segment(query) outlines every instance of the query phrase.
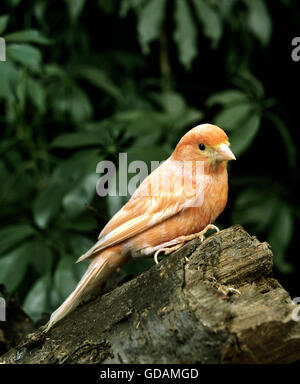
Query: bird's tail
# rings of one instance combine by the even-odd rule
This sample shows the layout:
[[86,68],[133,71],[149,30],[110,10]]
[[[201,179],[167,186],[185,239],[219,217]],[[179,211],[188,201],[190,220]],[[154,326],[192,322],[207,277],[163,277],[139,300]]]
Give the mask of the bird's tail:
[[45,325],[45,333],[56,323],[76,308],[89,292],[101,286],[101,285],[111,274],[115,270],[128,259],[120,253],[119,247],[112,247],[107,249],[106,249],[93,258],[87,270],[74,290],[67,298],[60,307],[53,312],[48,323]]

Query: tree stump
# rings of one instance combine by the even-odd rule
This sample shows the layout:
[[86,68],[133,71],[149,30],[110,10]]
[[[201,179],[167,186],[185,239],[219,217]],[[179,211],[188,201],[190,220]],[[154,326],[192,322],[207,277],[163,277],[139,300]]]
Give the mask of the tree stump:
[[289,295],[272,276],[272,253],[267,243],[262,243],[252,237],[239,226],[233,226],[209,237],[201,244],[199,239],[194,240],[135,278],[110,292],[82,305],[60,322],[46,334],[40,331],[27,336],[24,341],[1,357],[0,363],[185,363],[288,363],[300,360],[300,323],[292,319],[291,315],[295,307]]

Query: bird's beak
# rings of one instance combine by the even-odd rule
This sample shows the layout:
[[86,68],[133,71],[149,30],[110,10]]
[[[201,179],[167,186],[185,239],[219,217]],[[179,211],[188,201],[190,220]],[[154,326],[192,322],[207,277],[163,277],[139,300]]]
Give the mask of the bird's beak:
[[224,143],[223,143],[217,147],[216,152],[216,160],[219,161],[225,161],[236,160],[236,159],[233,153],[230,149],[228,145]]

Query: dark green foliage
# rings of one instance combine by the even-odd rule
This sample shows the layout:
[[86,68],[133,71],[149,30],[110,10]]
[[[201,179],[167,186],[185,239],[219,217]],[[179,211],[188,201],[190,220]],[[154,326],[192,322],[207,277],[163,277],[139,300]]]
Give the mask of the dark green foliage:
[[[119,152],[128,153],[128,160],[163,160],[170,154],[179,137],[196,124],[208,121],[218,124],[228,132],[234,153],[242,160],[253,154],[250,149],[262,140],[268,145],[270,135],[274,135],[274,145],[280,145],[282,162],[286,163],[285,173],[295,178],[296,147],[285,117],[289,112],[276,97],[265,90],[264,79],[253,65],[257,51],[263,56],[272,42],[273,21],[267,0],[100,0],[30,1],[3,1],[0,34],[5,38],[7,62],[0,62],[0,121],[1,125],[0,162],[1,229],[0,234],[0,282],[5,284],[9,292],[18,292],[25,310],[35,321],[45,312],[50,313],[73,289],[86,268],[86,264],[74,264],[75,259],[89,248],[106,222],[126,201],[127,197],[98,198],[95,188],[99,176],[96,172],[97,162],[106,159],[117,161]],[[299,220],[299,209],[291,197],[292,187],[280,172],[273,174],[260,151],[259,177],[248,162],[239,167],[238,161],[230,167],[232,186],[231,218],[220,219],[220,226],[238,223],[269,241],[274,249],[276,266],[280,272],[290,273],[293,266],[284,258],[293,239],[294,222]],[[151,261],[130,263],[125,271],[134,274],[148,267]],[[221,72],[222,83],[210,78],[210,66]],[[288,10],[288,1],[277,1],[277,6]]]

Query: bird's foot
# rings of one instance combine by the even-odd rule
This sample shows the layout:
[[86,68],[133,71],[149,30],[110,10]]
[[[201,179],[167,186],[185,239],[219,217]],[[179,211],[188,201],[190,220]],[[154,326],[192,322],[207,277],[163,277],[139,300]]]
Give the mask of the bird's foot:
[[156,264],[158,264],[158,260],[157,258],[159,254],[159,253],[164,252],[164,255],[167,255],[182,247],[184,244],[185,243],[180,243],[172,247],[166,248],[161,248],[156,251],[154,255],[154,260]]
[[219,232],[219,228],[216,226],[212,224],[209,224],[200,232],[193,234],[185,236],[181,236],[185,238],[185,241],[189,241],[195,238],[200,238],[201,242],[204,241],[206,232],[210,229],[213,229]]
[[[182,247],[185,243],[195,238],[200,238],[201,242],[204,241],[206,232],[210,229],[213,229],[219,232],[219,228],[212,224],[209,224],[200,232],[194,234],[181,236],[169,242],[167,242],[156,247],[152,250],[156,250],[154,256],[154,260],[156,264],[158,264],[158,260],[157,258],[159,254],[159,253],[164,252],[164,255],[167,255]],[[173,246],[170,246],[174,244],[177,244]]]

